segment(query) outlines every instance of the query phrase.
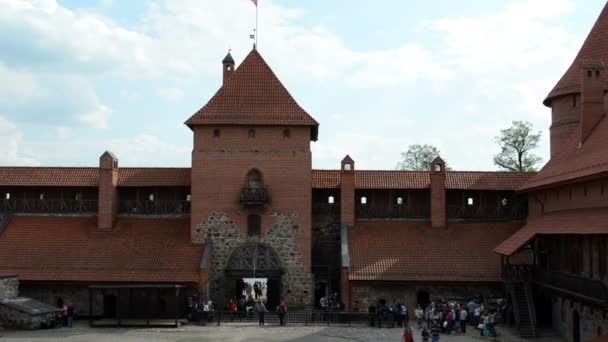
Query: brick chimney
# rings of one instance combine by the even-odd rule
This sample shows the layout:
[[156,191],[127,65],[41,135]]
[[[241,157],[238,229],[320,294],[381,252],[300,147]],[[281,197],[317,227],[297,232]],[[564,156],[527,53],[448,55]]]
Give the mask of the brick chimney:
[[340,191],[341,189],[341,211],[340,215],[341,219],[341,223],[345,223],[350,227],[354,226],[355,220],[355,163],[348,154],[341,162]]
[[118,159],[110,152],[106,151],[100,158],[99,175],[99,185],[98,192],[99,196],[98,207],[98,230],[105,231],[111,231],[116,217],[118,202],[117,194],[118,172]]
[[589,136],[591,132],[604,115],[604,66],[602,60],[593,60],[591,61],[583,61],[581,67],[581,104],[580,127],[580,138],[579,143],[583,144]]
[[432,161],[430,173],[431,209],[431,223],[433,228],[446,228],[446,190],[445,181],[446,177],[445,170],[445,163],[439,156]]
[[230,53],[229,51],[228,53],[222,62],[223,66],[223,83],[224,85],[234,71],[234,69],[235,63],[233,58]]

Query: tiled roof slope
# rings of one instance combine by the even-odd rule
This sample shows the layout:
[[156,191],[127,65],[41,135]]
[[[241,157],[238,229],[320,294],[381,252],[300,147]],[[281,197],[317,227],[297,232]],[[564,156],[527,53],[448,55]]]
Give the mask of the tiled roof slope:
[[[91,167],[0,167],[0,186],[32,186],[97,187],[99,182],[99,169]],[[130,187],[149,186],[190,186],[190,180],[191,168],[119,168],[119,175],[118,186]]]
[[0,186],[71,186],[94,187],[98,186],[99,172],[98,168],[73,167],[0,167]]
[[201,124],[237,124],[260,125],[298,125],[313,126],[314,139],[315,141],[318,124],[305,110],[300,107],[267,64],[255,48],[248,55],[242,63],[233,73],[225,83],[210,100],[207,104],[185,122],[190,127]]
[[[581,73],[581,62],[585,60],[603,60],[606,66],[608,66],[608,2],[604,7],[600,15],[585,41],[583,45],[572,64],[553,89],[544,101],[545,105],[549,106],[553,98],[563,95],[573,93],[579,93],[581,90],[581,81],[580,77]],[[605,76],[605,89],[608,89],[608,76]]]
[[584,143],[579,149],[575,140],[579,137],[579,133],[578,129],[572,132],[570,136],[570,142],[566,145],[570,147],[561,153],[553,156],[540,172],[533,177],[521,187],[521,190],[530,190],[549,186],[556,183],[572,181],[584,177],[591,176],[608,172],[608,118],[605,116],[598,124]]
[[495,252],[504,255],[510,255],[514,253],[536,235],[543,234],[608,234],[608,208],[587,208],[554,212],[546,214],[542,216],[530,218],[525,227],[518,231],[495,248]]
[[[446,189],[453,189],[484,190],[514,190],[519,188],[528,180],[536,174],[534,173],[500,172],[480,172],[458,171],[448,171],[446,174]],[[357,189],[425,189],[430,187],[430,173],[426,171],[379,171],[357,170],[355,173],[355,185]],[[312,188],[326,189],[339,188],[340,182],[340,170],[313,170],[312,177]]]
[[500,256],[492,252],[494,247],[521,228],[521,223],[491,223],[449,224],[448,229],[432,229],[429,222],[381,221],[358,221],[353,229],[349,231],[349,248],[351,261],[350,280],[409,281],[444,281],[455,282],[480,281],[495,282],[500,281]]
[[118,282],[151,282],[192,283],[197,282],[199,265],[203,247],[190,245],[189,221],[185,219],[118,219],[115,232],[106,233],[94,231],[98,220],[94,217],[30,217],[14,216],[4,231],[0,235],[0,273],[15,274],[23,281]]
[[160,186],[174,186],[189,187],[191,183],[191,168],[120,168],[119,173],[118,186],[129,187]]

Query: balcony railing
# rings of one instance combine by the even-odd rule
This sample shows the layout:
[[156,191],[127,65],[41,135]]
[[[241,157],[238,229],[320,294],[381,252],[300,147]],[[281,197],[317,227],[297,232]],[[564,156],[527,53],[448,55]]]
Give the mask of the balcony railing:
[[191,210],[191,206],[189,201],[177,200],[156,200],[152,201],[132,200],[119,201],[119,214],[144,215],[175,215],[188,214]]
[[447,215],[448,219],[483,220],[510,220],[523,219],[527,216],[527,211],[525,207],[516,205],[510,206],[504,206],[500,205],[496,206],[479,206],[457,205],[447,205]]
[[98,209],[98,200],[92,200],[60,199],[5,199],[0,201],[0,210],[10,213],[30,213],[34,214],[39,213],[95,213]]
[[536,268],[534,272],[534,281],[539,285],[568,295],[575,296],[579,298],[596,304],[607,305],[608,303],[608,289],[605,284],[601,281],[568,274],[564,273],[547,271]]
[[426,207],[414,208],[409,208],[403,205],[402,206],[388,207],[376,206],[365,204],[367,205],[358,205],[356,208],[356,217],[359,219],[424,219],[430,217],[430,208]]
[[270,200],[267,190],[264,188],[242,188],[240,195],[240,204],[243,206],[262,206],[268,204]]

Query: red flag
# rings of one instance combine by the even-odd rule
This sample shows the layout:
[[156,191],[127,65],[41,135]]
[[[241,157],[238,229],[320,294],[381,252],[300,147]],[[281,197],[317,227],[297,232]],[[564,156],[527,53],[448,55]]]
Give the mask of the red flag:
[[256,8],[258,4],[258,0],[252,0],[252,1],[256,6]]

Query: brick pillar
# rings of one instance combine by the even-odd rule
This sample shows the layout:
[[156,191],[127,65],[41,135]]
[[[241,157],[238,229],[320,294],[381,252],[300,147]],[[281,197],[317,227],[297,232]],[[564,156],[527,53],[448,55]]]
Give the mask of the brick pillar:
[[118,174],[118,159],[110,152],[106,151],[100,158],[99,174],[98,203],[98,230],[105,231],[111,231],[116,217],[118,204],[117,192]]
[[430,171],[431,209],[431,223],[433,228],[446,228],[446,192],[445,181],[446,177],[445,170],[445,163],[439,156],[432,162]]
[[341,222],[341,264],[340,297],[344,303],[347,310],[351,308],[350,297],[349,267],[348,230],[355,226],[355,162],[347,155],[341,162],[340,192],[341,204],[340,220]]
[[579,143],[583,144],[594,128],[604,115],[604,68],[602,60],[596,61],[583,61],[581,68],[581,98],[580,135]]

